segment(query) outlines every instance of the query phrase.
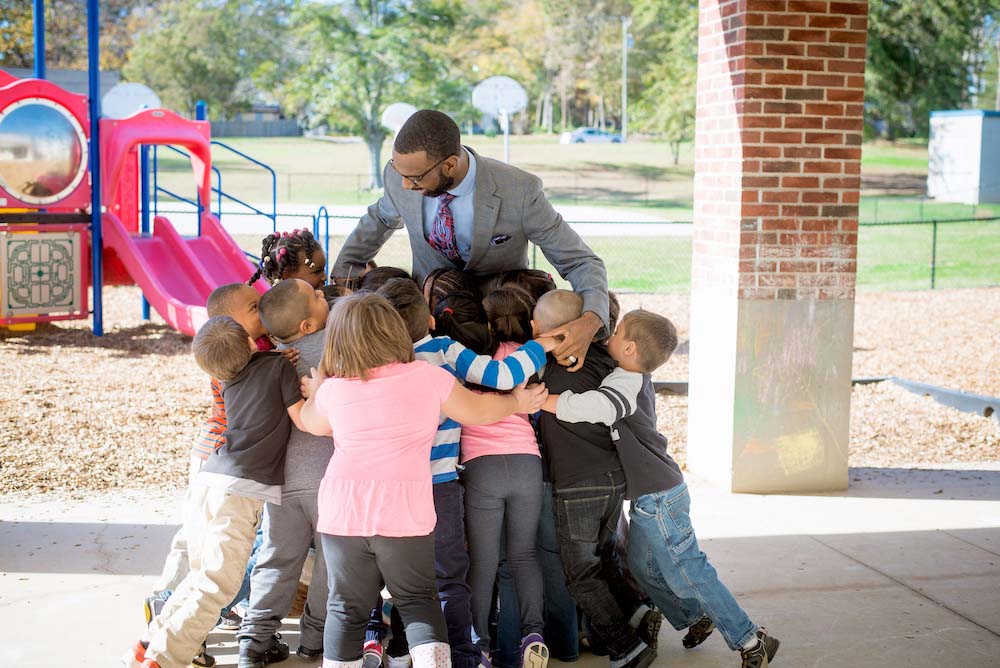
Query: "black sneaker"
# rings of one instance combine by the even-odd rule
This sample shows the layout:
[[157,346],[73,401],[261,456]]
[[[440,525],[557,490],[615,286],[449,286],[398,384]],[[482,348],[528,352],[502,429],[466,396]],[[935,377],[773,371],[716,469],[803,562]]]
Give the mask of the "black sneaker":
[[208,654],[207,647],[207,642],[203,642],[198,654],[192,659],[191,664],[197,668],[213,668],[216,663],[216,659],[212,656]]
[[707,616],[702,618],[694,624],[690,626],[687,633],[682,639],[682,643],[685,648],[690,649],[697,647],[705,641],[712,633],[716,629],[714,624]]
[[779,640],[766,634],[765,628],[759,628],[757,632],[758,643],[753,648],[740,651],[742,659],[742,668],[767,668],[775,655],[780,645]]
[[658,638],[663,620],[663,616],[657,609],[650,608],[643,616],[636,629],[636,636],[655,651],[658,649]]
[[653,663],[658,653],[646,644],[641,651],[630,660],[624,663],[614,660],[610,661],[613,668],[647,668]]
[[270,646],[263,652],[254,650],[249,647],[250,639],[245,637],[240,640],[238,668],[263,668],[272,663],[277,663],[286,660],[290,654],[288,645],[280,641],[280,634],[275,634],[271,639]]
[[305,660],[312,660],[321,658],[323,654],[323,648],[315,649],[306,648],[304,645],[299,645],[296,651],[297,656]]

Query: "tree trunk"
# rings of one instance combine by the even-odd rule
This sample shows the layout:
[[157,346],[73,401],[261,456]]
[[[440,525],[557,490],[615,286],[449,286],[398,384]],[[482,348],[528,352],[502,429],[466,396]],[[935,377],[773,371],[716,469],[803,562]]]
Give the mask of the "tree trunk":
[[543,125],[544,102],[545,96],[545,92],[543,92],[538,98],[536,102],[535,117],[535,126],[540,129]]
[[373,133],[371,131],[366,135],[365,140],[369,153],[370,160],[368,189],[371,190],[381,189],[383,187],[382,178],[381,149],[385,136],[384,132],[379,130]]
[[568,94],[566,82],[562,82],[561,87],[561,124],[563,132],[567,131],[568,127],[567,121],[568,107]]
[[552,89],[546,91],[545,104],[545,126],[547,134],[552,134],[554,130],[553,121]]
[[998,33],[997,46],[997,60],[998,64],[997,75],[997,88],[995,100],[995,110],[1000,111],[1000,33]]
[[673,165],[676,166],[679,164],[679,155],[681,147],[681,141],[679,140],[669,142],[672,154],[673,161]]

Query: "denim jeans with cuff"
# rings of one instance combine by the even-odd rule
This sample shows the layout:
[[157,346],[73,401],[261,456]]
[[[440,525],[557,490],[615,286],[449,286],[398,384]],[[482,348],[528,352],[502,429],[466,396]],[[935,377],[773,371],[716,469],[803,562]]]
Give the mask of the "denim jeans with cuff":
[[720,631],[730,649],[737,650],[756,635],[757,628],[726,587],[721,582],[716,571],[699,547],[690,518],[690,496],[685,482],[666,491],[641,496],[632,503],[628,555],[632,574],[672,625],[678,630],[691,626],[703,616],[709,617]]

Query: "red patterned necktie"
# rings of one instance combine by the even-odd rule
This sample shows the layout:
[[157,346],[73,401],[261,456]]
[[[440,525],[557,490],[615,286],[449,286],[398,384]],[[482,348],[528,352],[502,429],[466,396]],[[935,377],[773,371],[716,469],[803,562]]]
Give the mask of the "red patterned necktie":
[[456,196],[448,192],[438,196],[439,204],[438,209],[427,239],[430,246],[439,252],[454,263],[462,265],[462,259],[458,249],[453,216],[449,204]]

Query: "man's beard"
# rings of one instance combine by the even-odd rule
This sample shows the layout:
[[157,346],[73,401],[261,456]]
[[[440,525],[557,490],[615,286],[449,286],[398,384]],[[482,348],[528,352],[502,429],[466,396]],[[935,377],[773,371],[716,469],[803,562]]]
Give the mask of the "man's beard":
[[444,194],[454,186],[454,177],[448,176],[449,177],[442,176],[441,180],[437,187],[433,190],[427,190],[423,192],[423,196],[433,198],[437,198]]

